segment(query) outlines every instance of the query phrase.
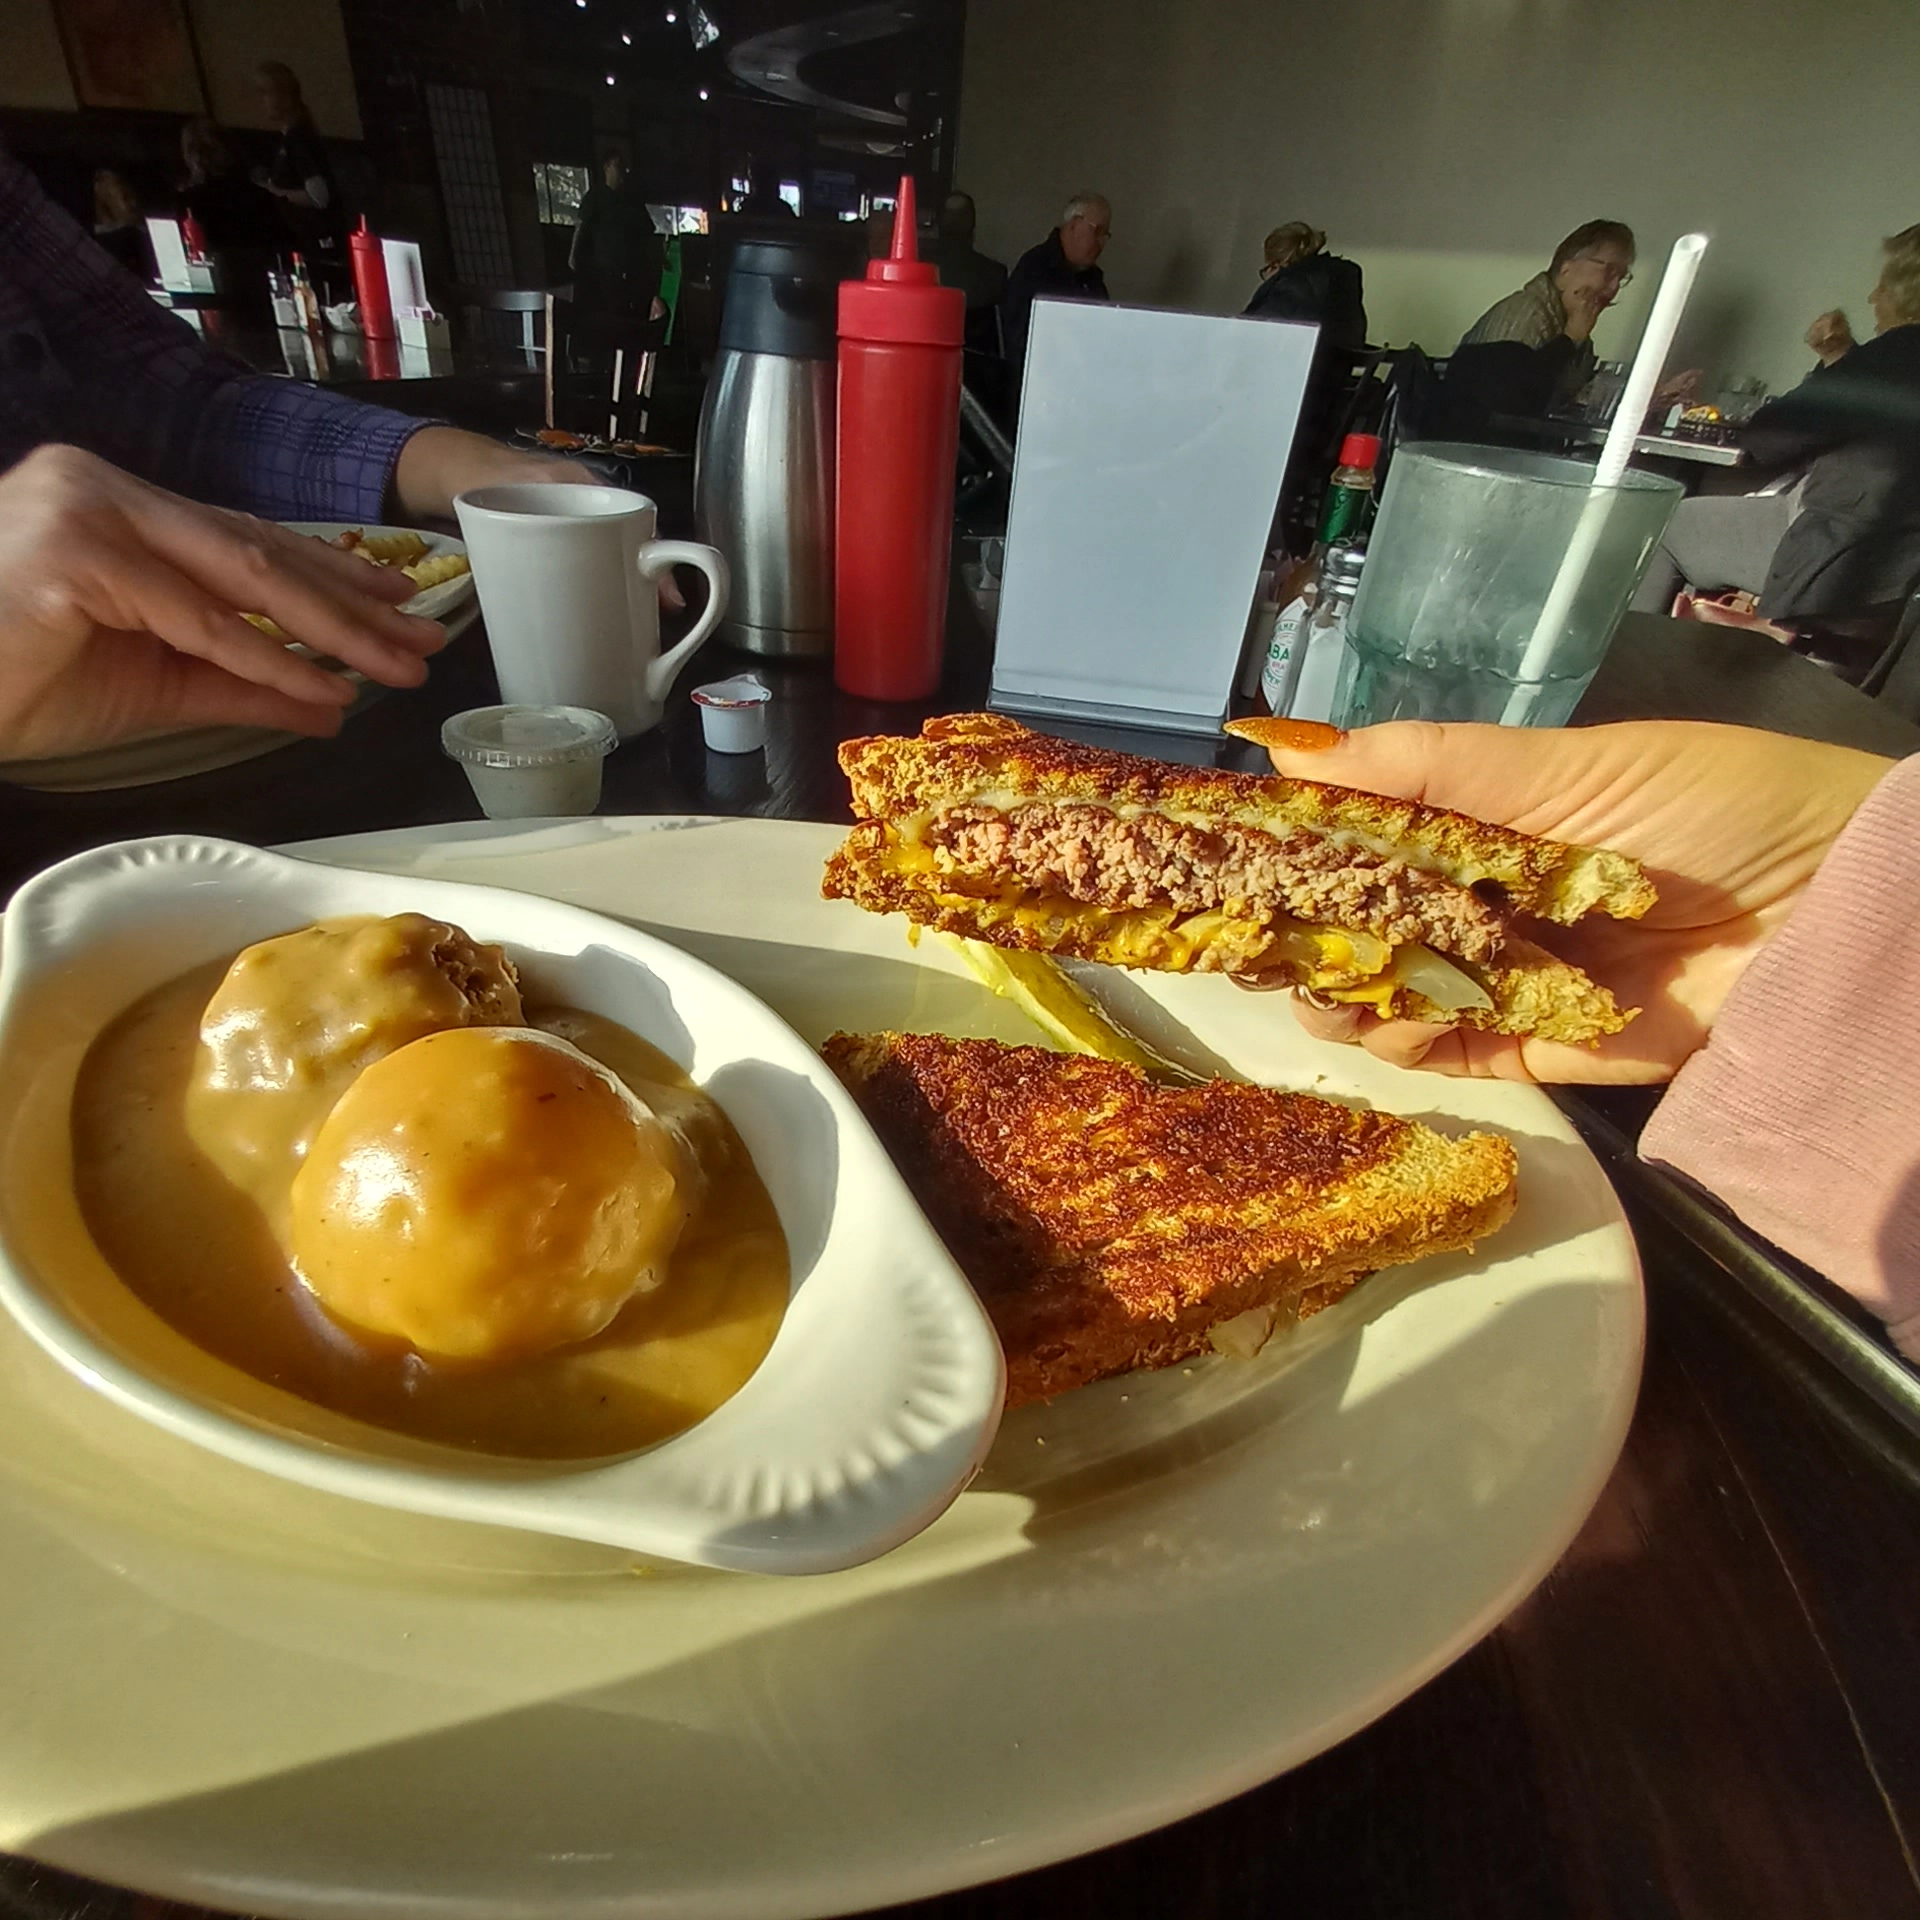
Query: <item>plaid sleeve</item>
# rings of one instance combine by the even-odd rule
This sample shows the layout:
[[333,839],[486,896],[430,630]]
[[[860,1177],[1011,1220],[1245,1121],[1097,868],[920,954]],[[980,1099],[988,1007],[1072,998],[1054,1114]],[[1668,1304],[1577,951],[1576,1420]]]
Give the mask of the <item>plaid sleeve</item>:
[[376,519],[400,449],[425,422],[289,380],[256,375],[209,347],[180,317],[163,309],[64,212],[50,202],[26,168],[0,152],[0,316],[14,332],[30,334],[42,364],[29,380],[0,380],[0,461],[11,461],[45,440],[71,441],[158,485],[213,503],[276,517]]
[[227,381],[213,394],[199,424],[186,491],[212,504],[236,507],[271,519],[379,520],[394,467],[407,440],[430,423],[290,380],[243,377]]

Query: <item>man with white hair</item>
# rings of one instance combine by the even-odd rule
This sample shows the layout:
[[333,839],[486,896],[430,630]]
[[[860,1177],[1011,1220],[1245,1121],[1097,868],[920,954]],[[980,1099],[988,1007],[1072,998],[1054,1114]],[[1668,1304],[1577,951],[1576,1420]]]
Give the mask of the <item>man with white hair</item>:
[[1111,209],[1105,197],[1093,192],[1076,193],[1064,208],[1059,224],[1043,241],[1023,254],[1009,274],[1002,307],[1006,356],[1017,382],[1023,369],[1032,304],[1037,297],[1107,301],[1111,299],[1098,263],[1110,233]]

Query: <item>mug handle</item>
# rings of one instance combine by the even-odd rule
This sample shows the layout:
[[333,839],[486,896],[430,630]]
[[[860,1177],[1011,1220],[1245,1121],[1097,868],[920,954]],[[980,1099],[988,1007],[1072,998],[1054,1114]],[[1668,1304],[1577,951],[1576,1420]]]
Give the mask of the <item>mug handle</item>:
[[643,577],[651,584],[678,564],[689,564],[704,573],[709,583],[709,603],[697,624],[671,650],[657,657],[645,670],[645,684],[650,701],[662,703],[680,666],[710,635],[727,609],[731,578],[725,557],[712,546],[683,541],[654,539],[643,544],[638,555],[638,567]]

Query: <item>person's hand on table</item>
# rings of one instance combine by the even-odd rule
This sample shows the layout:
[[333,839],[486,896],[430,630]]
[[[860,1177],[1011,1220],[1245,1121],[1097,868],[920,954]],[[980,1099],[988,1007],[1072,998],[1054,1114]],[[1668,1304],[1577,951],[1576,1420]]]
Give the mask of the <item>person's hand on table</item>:
[[1533,835],[1615,850],[1640,860],[1659,890],[1658,904],[1639,922],[1592,917],[1569,929],[1530,921],[1526,935],[1578,965],[1640,1015],[1621,1032],[1591,1048],[1376,1017],[1363,1009],[1293,1002],[1301,1024],[1318,1038],[1358,1042],[1384,1060],[1456,1074],[1550,1082],[1650,1083],[1666,1080],[1703,1041],[1720,1006],[1755,953],[1782,926],[1836,837],[1892,762],[1867,753],[1741,728],[1690,722],[1640,722],[1564,730],[1397,721],[1340,735],[1322,728],[1327,743],[1271,751],[1278,773],[1448,808]]
[[1848,319],[1841,310],[1830,310],[1815,318],[1806,332],[1805,343],[1825,365],[1830,365],[1845,355],[1855,344]]
[[1703,374],[1703,369],[1695,368],[1681,371],[1669,377],[1655,389],[1651,405],[1670,407],[1677,402],[1691,402],[1698,390]]
[[[510,447],[479,434],[445,426],[428,426],[410,436],[401,450],[390,486],[397,522],[408,525],[421,518],[451,519],[457,494],[484,486],[507,484],[605,484],[599,475],[581,462],[556,455]],[[657,583],[660,606],[673,611],[684,610],[685,600],[670,576],[662,575]]]
[[[396,610],[415,590],[403,575],[250,516],[202,506],[148,484],[77,448],[43,445],[0,477],[0,758],[42,758],[186,726],[234,724],[330,736],[355,695],[350,680],[288,650],[289,639],[389,686],[413,686],[426,678],[425,658],[445,643],[440,625]],[[258,630],[242,614],[266,615],[283,631],[279,638]]]

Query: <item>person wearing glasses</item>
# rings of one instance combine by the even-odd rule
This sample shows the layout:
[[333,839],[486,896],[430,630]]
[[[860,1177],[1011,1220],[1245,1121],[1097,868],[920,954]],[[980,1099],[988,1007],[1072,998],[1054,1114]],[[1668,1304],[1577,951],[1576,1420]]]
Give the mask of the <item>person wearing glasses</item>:
[[1009,274],[1001,305],[1006,358],[1015,384],[1023,372],[1032,307],[1036,298],[1063,298],[1108,302],[1111,298],[1098,262],[1110,235],[1112,214],[1109,202],[1103,195],[1083,191],[1068,201],[1059,223],[1044,240],[1021,256]]
[[1542,412],[1573,397],[1591,378],[1597,365],[1590,337],[1600,316],[1631,280],[1636,249],[1633,231],[1622,222],[1600,219],[1586,222],[1567,235],[1556,248],[1547,269],[1488,309],[1462,336],[1455,358],[1468,349],[1496,346],[1525,349],[1533,356],[1531,363],[1520,362],[1511,351],[1489,356],[1469,355],[1469,361],[1511,368],[1512,412]]
[[1303,221],[1291,221],[1275,228],[1265,237],[1259,282],[1244,312],[1247,316],[1319,325],[1323,347],[1357,352],[1365,347],[1367,330],[1362,273],[1358,264],[1327,252],[1327,234]]

